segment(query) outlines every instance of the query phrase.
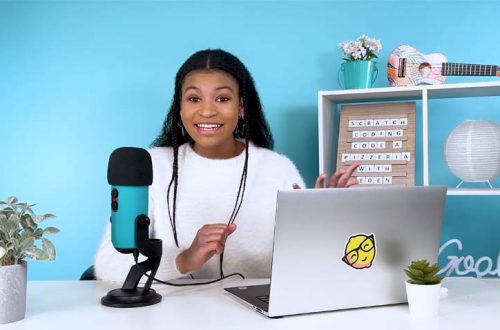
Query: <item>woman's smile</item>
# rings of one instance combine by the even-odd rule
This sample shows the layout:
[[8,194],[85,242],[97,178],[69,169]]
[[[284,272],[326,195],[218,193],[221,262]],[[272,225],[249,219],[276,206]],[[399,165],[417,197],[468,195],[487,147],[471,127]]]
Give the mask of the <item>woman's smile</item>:
[[223,124],[211,123],[196,123],[195,126],[200,134],[209,135],[215,134],[220,131],[221,131],[224,125]]

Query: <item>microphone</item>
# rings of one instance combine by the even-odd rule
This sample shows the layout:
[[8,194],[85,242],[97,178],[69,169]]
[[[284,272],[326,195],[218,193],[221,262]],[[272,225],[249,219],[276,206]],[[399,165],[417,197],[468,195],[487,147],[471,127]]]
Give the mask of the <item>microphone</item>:
[[[160,264],[162,252],[162,240],[149,238],[149,230],[150,220],[148,216],[148,187],[152,184],[153,176],[151,155],[144,149],[129,147],[121,147],[112,152],[109,159],[107,176],[108,182],[111,186],[111,240],[115,249],[122,253],[133,253],[135,263],[131,268],[121,289],[110,290],[106,296],[102,297],[101,302],[105,306],[121,308],[147,306],[160,302],[162,297],[150,287]],[[138,287],[139,281],[147,272],[151,272],[144,287]],[[139,263],[137,261],[139,253],[149,258]]]
[[144,148],[123,147],[114,150],[110,156],[108,165],[107,178],[108,182],[111,186],[111,229],[112,235],[111,239],[114,247],[121,253],[131,253],[137,250],[135,221],[137,216],[143,214],[148,215],[148,186],[152,184],[153,179],[152,164],[151,158],[149,154]]

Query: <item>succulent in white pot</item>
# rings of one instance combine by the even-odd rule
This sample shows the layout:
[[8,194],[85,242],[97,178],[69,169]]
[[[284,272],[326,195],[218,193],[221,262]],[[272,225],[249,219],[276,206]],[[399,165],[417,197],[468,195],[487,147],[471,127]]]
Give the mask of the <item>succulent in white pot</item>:
[[56,217],[52,214],[36,215],[33,210],[35,204],[19,203],[17,197],[11,196],[5,201],[0,201],[0,324],[17,321],[24,318],[26,309],[27,264],[24,258],[30,258],[38,260],[55,260],[56,252],[53,243],[43,235],[59,233],[59,229],[52,227],[40,228],[39,224],[48,219]]
[[427,259],[411,261],[411,263],[404,271],[408,277],[406,284],[406,289],[410,314],[415,317],[433,317],[437,315],[439,310],[439,303],[441,291],[441,282],[445,276],[438,275],[440,268],[436,263],[431,265]]

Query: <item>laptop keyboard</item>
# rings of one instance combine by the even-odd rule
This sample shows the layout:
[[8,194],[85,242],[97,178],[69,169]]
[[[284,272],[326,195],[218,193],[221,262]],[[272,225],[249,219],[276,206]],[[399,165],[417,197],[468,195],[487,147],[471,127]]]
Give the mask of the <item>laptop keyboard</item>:
[[256,298],[263,302],[268,303],[269,303],[269,295],[264,295],[262,296],[256,296]]

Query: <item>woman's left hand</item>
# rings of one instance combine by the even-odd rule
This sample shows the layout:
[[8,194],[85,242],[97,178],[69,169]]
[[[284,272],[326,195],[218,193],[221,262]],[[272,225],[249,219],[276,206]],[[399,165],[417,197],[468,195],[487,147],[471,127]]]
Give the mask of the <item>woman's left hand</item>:
[[[347,168],[341,168],[337,169],[328,182],[327,188],[346,188],[356,184],[358,184],[357,178],[352,176],[353,173],[357,168],[360,164],[359,163],[355,163]],[[323,174],[319,175],[317,179],[315,184],[315,188],[325,188],[325,180],[327,176],[324,172]],[[293,186],[294,189],[300,189],[301,187],[296,183],[294,183]]]

